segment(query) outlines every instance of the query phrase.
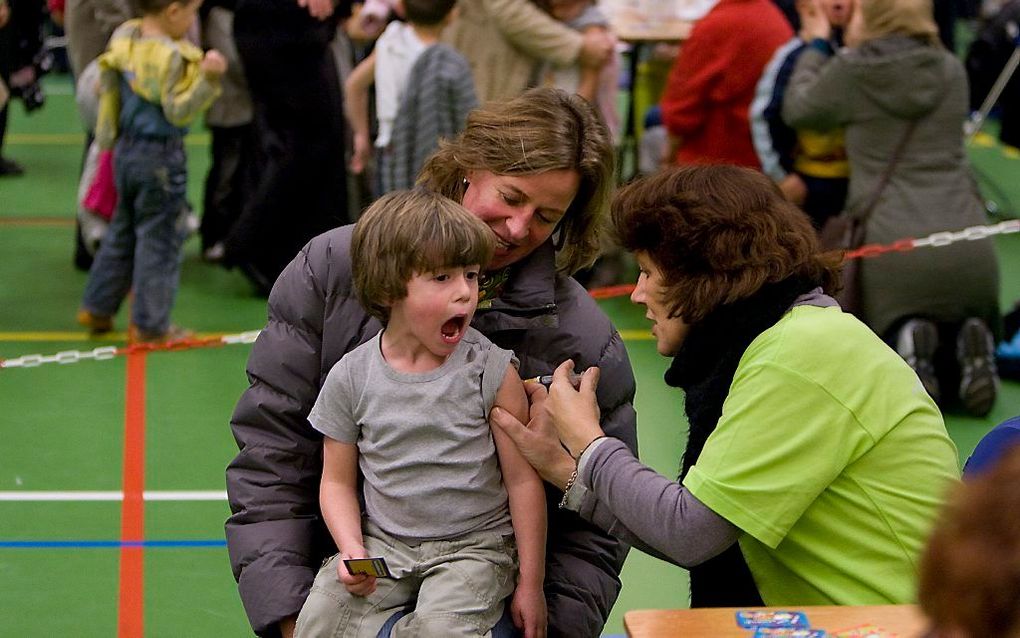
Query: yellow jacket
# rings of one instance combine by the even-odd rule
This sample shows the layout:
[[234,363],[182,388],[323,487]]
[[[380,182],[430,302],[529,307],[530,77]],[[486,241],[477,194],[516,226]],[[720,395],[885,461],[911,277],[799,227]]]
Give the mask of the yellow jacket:
[[[216,99],[220,92],[219,78],[209,78],[199,69],[204,52],[187,41],[142,35],[140,18],[124,22],[113,34],[105,52],[99,59],[100,77],[100,98],[96,138],[101,148],[112,148],[120,133],[159,137],[168,137],[185,134],[188,125]],[[122,90],[126,86],[132,95],[122,95]]]

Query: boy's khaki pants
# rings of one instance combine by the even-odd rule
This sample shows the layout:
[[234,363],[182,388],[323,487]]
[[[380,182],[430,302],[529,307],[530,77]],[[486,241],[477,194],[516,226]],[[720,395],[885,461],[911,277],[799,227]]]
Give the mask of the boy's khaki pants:
[[394,578],[378,578],[375,592],[365,597],[351,595],[337,576],[338,555],[329,558],[319,571],[297,621],[295,638],[376,638],[381,627],[394,613],[404,610],[409,612],[393,626],[391,637],[435,637],[488,636],[503,613],[503,600],[514,590],[518,565],[516,545],[513,536],[490,532],[473,532],[452,540],[426,541],[414,546],[404,544],[366,521],[363,525],[365,547],[370,557],[383,556]]

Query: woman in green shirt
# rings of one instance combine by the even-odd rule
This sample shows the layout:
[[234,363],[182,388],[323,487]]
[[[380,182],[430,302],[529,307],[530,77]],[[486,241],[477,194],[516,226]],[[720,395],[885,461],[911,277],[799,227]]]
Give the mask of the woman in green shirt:
[[[624,246],[634,253],[642,270],[631,300],[645,306],[660,355],[672,358],[665,382],[684,391],[689,434],[679,482],[646,468],[622,443],[606,437],[599,427],[595,398],[598,370],[585,371],[577,390],[569,383],[570,361],[558,367],[550,390],[530,389],[531,423],[526,427],[499,410],[493,415],[545,479],[565,491],[562,505],[629,543],[691,570],[692,606],[903,604],[914,599],[917,559],[947,488],[959,478],[957,453],[938,410],[911,368],[860,321],[841,310],[829,293],[838,286],[839,254],[822,254],[809,221],[760,172],[729,166],[691,166],[662,172],[625,187],[613,201],[613,221]],[[562,454],[576,458],[576,474],[562,476]],[[596,496],[577,509],[578,497],[590,491]]]

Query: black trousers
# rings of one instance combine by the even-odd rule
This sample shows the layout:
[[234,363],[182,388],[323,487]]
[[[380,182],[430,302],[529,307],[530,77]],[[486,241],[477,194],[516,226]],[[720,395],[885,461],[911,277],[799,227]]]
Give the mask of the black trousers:
[[348,221],[343,131],[343,99],[334,58],[329,45],[336,32],[336,19],[318,21],[291,0],[239,0],[235,14],[234,36],[245,70],[254,108],[254,131],[257,149],[254,190],[247,198],[240,218],[225,241],[227,265],[239,265],[260,291],[265,293],[282,270],[311,237]]
[[204,187],[203,211],[200,230],[203,249],[207,249],[224,240],[234,225],[241,216],[246,199],[252,191],[256,182],[251,178],[254,159],[253,128],[250,123],[231,127],[210,126],[211,142],[211,163]]

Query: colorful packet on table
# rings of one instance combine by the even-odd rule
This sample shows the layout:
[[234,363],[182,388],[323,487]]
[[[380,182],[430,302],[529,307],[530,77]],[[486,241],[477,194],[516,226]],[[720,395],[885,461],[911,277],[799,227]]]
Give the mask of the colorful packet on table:
[[808,628],[809,624],[805,613],[792,611],[738,611],[735,616],[739,626],[747,629],[770,628]]
[[898,634],[891,632],[872,624],[868,624],[842,630],[832,634],[832,638],[898,638]]
[[777,637],[790,638],[828,638],[827,632],[822,629],[798,628],[785,627],[779,628],[761,627],[756,630],[753,638],[773,638]]

